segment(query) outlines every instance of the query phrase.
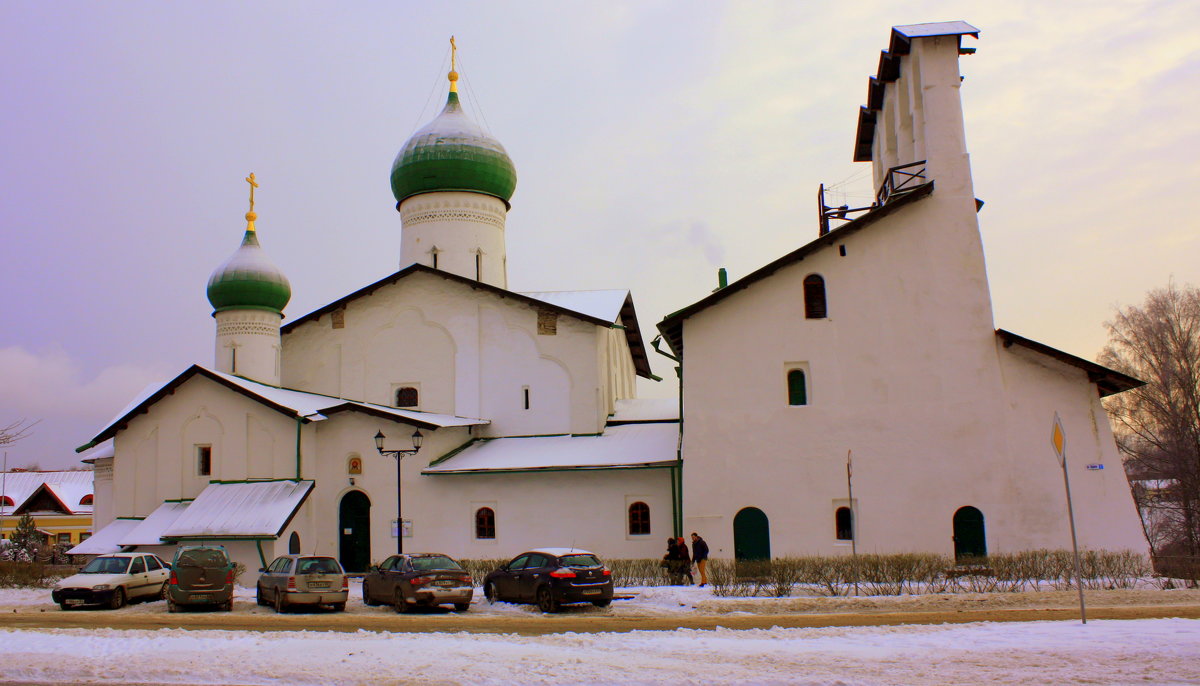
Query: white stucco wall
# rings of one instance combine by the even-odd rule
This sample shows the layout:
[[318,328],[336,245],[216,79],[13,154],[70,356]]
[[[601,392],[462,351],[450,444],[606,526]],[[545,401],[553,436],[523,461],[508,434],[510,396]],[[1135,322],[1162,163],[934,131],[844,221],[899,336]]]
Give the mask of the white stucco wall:
[[[507,288],[505,238],[506,205],[500,199],[479,193],[461,192],[434,192],[419,194],[406,199],[399,205],[402,227],[400,269],[417,263],[451,272],[470,279],[475,279],[502,288]],[[437,251],[436,265],[432,252]]]
[[[484,435],[520,435],[598,432],[608,409],[597,407],[609,372],[602,364],[606,339],[596,331],[608,329],[566,315],[558,316],[555,335],[538,334],[536,308],[519,301],[480,291],[428,274],[416,273],[346,305],[343,328],[333,329],[331,315],[305,323],[283,335],[284,359],[283,383],[286,387],[383,404],[393,404],[393,388],[410,384],[420,388],[420,410],[492,420]],[[523,388],[530,388],[530,409],[524,409]]]

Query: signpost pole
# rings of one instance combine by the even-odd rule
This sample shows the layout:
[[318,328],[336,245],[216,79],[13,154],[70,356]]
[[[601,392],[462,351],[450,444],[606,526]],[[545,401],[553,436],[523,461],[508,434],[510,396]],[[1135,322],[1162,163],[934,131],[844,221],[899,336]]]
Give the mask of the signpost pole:
[[855,596],[859,596],[859,586],[858,563],[856,549],[856,543],[858,526],[856,509],[854,503],[852,485],[852,451],[848,449],[847,458],[847,466],[848,504],[851,515],[851,528],[850,532],[852,551],[852,566],[854,577]]
[[1075,574],[1078,591],[1082,624],[1086,624],[1086,609],[1084,597],[1081,568],[1071,494],[1066,458],[1066,436],[1059,417],[1056,411],[1052,436],[1052,444],[1062,467],[1073,549]]

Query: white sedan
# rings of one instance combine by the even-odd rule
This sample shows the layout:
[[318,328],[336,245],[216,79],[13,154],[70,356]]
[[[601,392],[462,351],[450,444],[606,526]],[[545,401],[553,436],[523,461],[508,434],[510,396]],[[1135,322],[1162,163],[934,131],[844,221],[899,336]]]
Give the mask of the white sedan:
[[54,585],[51,598],[65,610],[77,606],[101,604],[115,610],[125,605],[128,600],[162,597],[169,575],[169,565],[156,555],[145,553],[116,553],[96,557],[81,569],[79,573],[61,580]]

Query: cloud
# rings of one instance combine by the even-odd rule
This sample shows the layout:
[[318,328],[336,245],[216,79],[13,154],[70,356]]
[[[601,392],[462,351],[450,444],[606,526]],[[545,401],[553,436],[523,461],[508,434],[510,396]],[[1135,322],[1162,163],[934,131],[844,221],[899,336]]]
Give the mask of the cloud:
[[31,352],[19,346],[0,348],[0,424],[18,419],[41,420],[28,437],[8,448],[10,466],[33,462],[44,468],[62,468],[78,465],[73,449],[87,440],[147,385],[165,379],[164,370],[149,369],[131,364],[121,364],[105,368],[93,375],[86,373],[82,364],[57,345],[40,352]]

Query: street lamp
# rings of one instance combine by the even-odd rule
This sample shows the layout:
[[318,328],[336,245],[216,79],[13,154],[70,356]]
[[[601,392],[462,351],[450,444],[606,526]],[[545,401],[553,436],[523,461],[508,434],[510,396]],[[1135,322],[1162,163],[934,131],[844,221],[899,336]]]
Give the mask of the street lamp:
[[421,448],[423,441],[423,436],[418,429],[412,435],[412,442],[413,448],[409,450],[387,450],[383,448],[385,436],[380,429],[374,437],[375,444],[379,454],[383,456],[394,456],[397,462],[396,475],[397,529],[397,554],[403,554],[403,529],[402,506],[402,491],[401,487],[402,477],[401,461],[403,456],[416,454]]

